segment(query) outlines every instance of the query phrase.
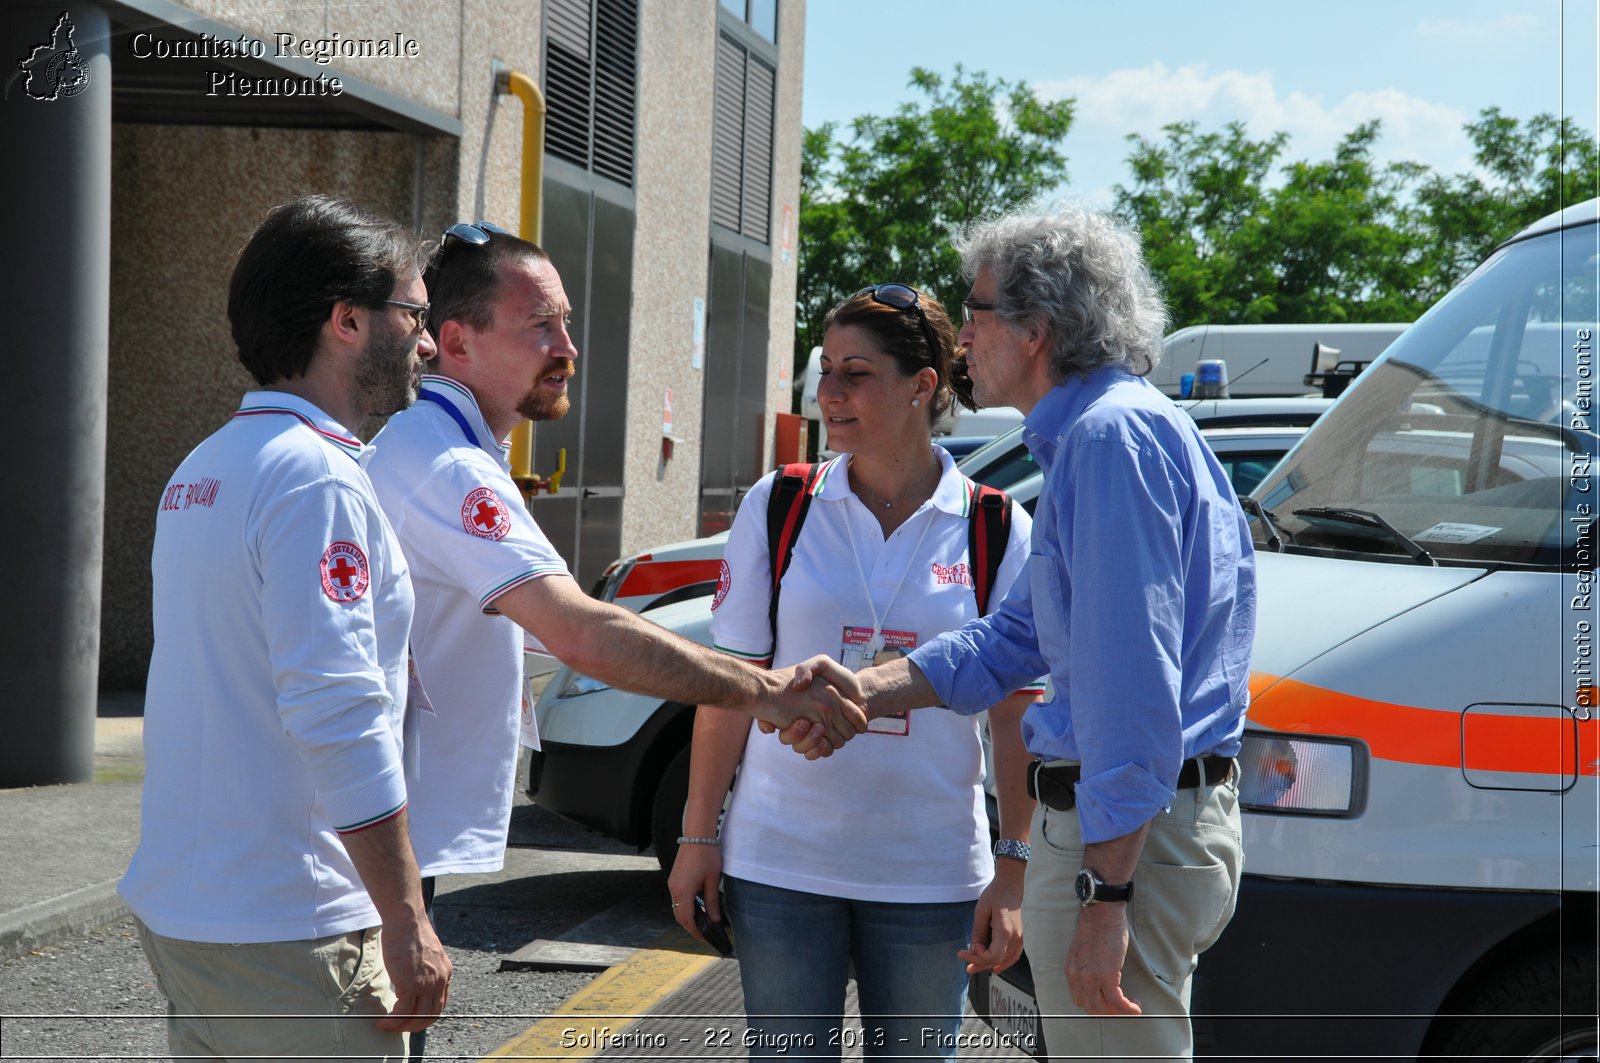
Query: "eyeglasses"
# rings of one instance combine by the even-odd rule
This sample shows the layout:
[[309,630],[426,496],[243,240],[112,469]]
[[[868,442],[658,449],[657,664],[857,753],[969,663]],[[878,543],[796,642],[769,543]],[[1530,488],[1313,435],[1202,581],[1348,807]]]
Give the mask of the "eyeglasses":
[[452,239],[471,246],[481,246],[489,243],[495,235],[510,237],[515,235],[508,230],[489,222],[480,220],[476,224],[461,222],[448,227],[441,236],[439,249],[430,268],[424,278],[425,283],[431,292],[437,285],[445,263],[445,258]]
[[863,288],[851,298],[870,295],[875,302],[900,310],[914,310],[928,345],[929,357],[936,364],[941,348],[937,341],[921,304],[919,293],[913,288],[902,283],[892,282]]
[[978,311],[992,311],[996,309],[996,304],[976,301],[969,299],[963,301],[961,305],[964,324],[969,324],[973,321],[974,313]]
[[420,304],[390,299],[385,301],[386,305],[395,306],[409,311],[415,322],[416,329],[420,331],[426,328],[431,303]]

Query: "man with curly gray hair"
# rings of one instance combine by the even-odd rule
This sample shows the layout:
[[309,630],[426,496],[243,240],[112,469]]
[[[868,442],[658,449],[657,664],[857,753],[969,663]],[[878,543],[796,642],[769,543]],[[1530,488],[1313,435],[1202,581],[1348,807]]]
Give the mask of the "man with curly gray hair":
[[[1049,1050],[1076,1058],[1186,1058],[1193,1052],[1187,1006],[1197,955],[1217,939],[1233,913],[1242,864],[1235,764],[1243,728],[1255,612],[1254,557],[1246,522],[1227,477],[1188,416],[1144,378],[1158,361],[1167,315],[1134,233],[1107,215],[1071,208],[1026,210],[974,225],[958,241],[971,286],[961,331],[975,398],[983,405],[1013,405],[1026,412],[1024,439],[1046,476],[1034,523],[1030,569],[997,612],[928,643],[903,659],[861,673],[870,717],[937,703],[970,714],[1048,669],[1054,692],[1024,715],[1023,737],[1036,759],[1029,786],[1039,802],[1032,831],[1038,850],[1026,876],[1023,924]],[[813,741],[798,727],[782,737],[803,752]]]

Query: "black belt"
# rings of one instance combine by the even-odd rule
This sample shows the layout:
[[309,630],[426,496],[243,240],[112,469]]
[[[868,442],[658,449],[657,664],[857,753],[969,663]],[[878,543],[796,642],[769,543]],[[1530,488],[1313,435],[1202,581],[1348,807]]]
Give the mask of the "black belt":
[[[1081,776],[1081,767],[1075,764],[1047,766],[1044,762],[1036,760],[1030,763],[1027,775],[1027,790],[1030,797],[1057,811],[1069,811],[1076,803],[1075,787]],[[1235,769],[1234,758],[1211,755],[1207,755],[1184,761],[1175,788],[1181,790],[1198,786],[1203,775],[1206,785],[1211,786],[1225,781]]]

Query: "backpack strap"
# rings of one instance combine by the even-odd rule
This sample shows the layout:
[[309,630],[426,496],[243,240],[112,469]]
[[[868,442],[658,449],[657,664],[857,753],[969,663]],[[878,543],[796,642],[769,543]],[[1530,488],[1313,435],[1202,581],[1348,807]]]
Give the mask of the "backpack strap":
[[968,555],[973,567],[974,591],[980,616],[988,613],[990,595],[1008,544],[1012,500],[1003,491],[974,483],[975,497],[969,510]]
[[768,503],[767,518],[768,543],[772,582],[769,605],[769,623],[773,634],[772,651],[776,651],[776,623],[781,582],[791,562],[795,542],[806,517],[815,483],[824,464],[792,463],[781,467],[775,479]]

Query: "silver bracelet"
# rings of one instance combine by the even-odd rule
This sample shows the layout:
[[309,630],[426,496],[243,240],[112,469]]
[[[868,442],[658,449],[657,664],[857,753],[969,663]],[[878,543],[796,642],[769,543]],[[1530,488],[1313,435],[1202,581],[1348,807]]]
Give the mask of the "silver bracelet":
[[677,840],[677,845],[695,844],[715,846],[720,846],[720,837],[700,837],[680,836]]
[[1031,856],[1031,845],[1018,840],[1006,838],[1001,838],[994,843],[993,852],[996,857],[1003,857],[1013,859],[1026,864]]

